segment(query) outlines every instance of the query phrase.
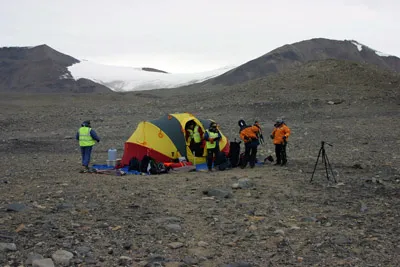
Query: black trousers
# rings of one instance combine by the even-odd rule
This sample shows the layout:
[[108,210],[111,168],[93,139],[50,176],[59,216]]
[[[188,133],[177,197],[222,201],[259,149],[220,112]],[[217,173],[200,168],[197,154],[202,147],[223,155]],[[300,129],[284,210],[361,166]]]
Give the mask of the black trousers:
[[281,164],[283,165],[287,163],[286,150],[286,143],[284,144],[275,144],[275,153],[277,160],[277,164]]
[[215,157],[216,157],[219,151],[219,149],[218,148],[215,148],[211,149],[207,149],[207,166],[210,171],[212,169],[213,159]]
[[247,165],[247,163],[250,163],[250,167],[254,167],[255,165],[256,158],[257,152],[257,145],[256,145],[252,143],[246,143],[245,146],[245,154],[241,168],[245,168]]
[[195,153],[194,156],[199,157],[203,156],[203,151],[204,151],[201,146],[201,143],[196,143],[192,142],[190,146],[191,151]]

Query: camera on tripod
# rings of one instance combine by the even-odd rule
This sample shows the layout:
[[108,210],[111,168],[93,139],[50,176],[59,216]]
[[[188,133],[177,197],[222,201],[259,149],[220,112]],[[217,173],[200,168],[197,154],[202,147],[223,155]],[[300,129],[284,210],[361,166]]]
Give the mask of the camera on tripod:
[[[325,150],[325,146],[324,145],[326,144],[332,147],[333,147],[333,145],[324,141],[321,141],[321,147],[319,151],[318,155],[314,168],[311,179],[310,178],[310,183],[312,182],[320,156],[322,156],[321,158],[325,168],[326,175],[328,182],[330,181],[329,174],[329,172],[330,171],[334,180],[335,183],[337,183],[337,181],[334,175],[332,168]],[[328,172],[328,168],[330,170]]]

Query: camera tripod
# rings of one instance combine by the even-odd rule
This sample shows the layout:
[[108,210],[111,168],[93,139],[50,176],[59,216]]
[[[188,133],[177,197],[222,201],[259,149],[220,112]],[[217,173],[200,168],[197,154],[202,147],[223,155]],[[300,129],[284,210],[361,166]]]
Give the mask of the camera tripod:
[[315,173],[319,158],[321,155],[322,153],[322,162],[324,165],[326,173],[326,176],[328,181],[330,180],[329,176],[328,167],[336,184],[337,182],[333,172],[332,168],[325,150],[324,145],[326,144],[332,147],[333,145],[323,141],[321,143],[321,147],[318,154],[317,160],[315,164],[311,179],[310,178],[310,183],[312,182],[314,174]]

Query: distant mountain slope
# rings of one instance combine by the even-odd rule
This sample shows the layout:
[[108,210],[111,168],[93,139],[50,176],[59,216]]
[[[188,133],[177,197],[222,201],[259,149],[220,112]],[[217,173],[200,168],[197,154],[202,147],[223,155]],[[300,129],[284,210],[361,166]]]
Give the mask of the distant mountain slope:
[[44,92],[42,93],[52,92],[109,92],[110,89],[87,79],[74,80],[68,70],[67,67],[80,62],[77,59],[59,52],[46,45],[40,45],[33,47],[8,47],[0,48],[0,92]]
[[206,82],[213,84],[228,85],[232,85],[266,76],[270,74],[280,72],[290,67],[302,64],[314,60],[335,59],[369,63],[384,68],[400,72],[400,59],[397,57],[383,54],[355,41],[340,41],[320,38],[303,41],[280,47],[260,57],[250,61]]

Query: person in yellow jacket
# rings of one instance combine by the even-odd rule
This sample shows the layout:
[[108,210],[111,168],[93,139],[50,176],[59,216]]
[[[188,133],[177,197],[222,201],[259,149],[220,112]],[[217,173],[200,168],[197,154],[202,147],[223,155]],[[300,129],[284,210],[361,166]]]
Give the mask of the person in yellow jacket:
[[289,138],[291,132],[290,129],[285,123],[282,119],[277,119],[275,125],[274,123],[274,128],[270,137],[273,139],[273,143],[275,146],[275,152],[277,160],[276,164],[274,165],[279,165],[283,166],[287,164],[286,147],[288,138]]
[[189,121],[187,131],[189,134],[187,140],[190,150],[195,153],[193,154],[197,157],[201,157],[203,154],[203,150],[201,146],[202,144],[202,135],[200,132],[200,126],[193,121]]
[[100,142],[100,139],[97,134],[91,127],[90,121],[84,121],[81,125],[81,126],[76,135],[76,138],[79,142],[80,150],[81,148],[82,165],[84,169],[80,172],[88,172],[92,149],[96,142]]
[[220,149],[219,146],[219,142],[222,138],[222,136],[220,132],[217,128],[217,124],[215,122],[211,122],[209,127],[210,128],[205,131],[204,138],[206,142],[207,156],[207,166],[209,171],[213,171],[212,170],[213,159],[217,156]]

